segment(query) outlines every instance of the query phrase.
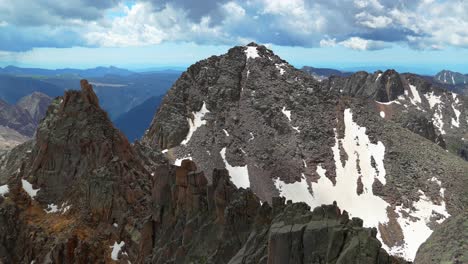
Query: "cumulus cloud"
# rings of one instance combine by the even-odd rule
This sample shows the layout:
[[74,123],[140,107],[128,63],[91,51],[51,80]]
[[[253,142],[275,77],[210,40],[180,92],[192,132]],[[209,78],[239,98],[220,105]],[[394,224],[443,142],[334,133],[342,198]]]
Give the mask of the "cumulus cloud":
[[351,49],[356,50],[364,51],[365,50],[377,50],[386,48],[389,45],[382,41],[376,41],[363,39],[359,37],[352,37],[348,39],[339,43],[339,44]]
[[[443,1],[427,0],[403,1],[385,0],[354,0],[350,1],[328,0],[205,0],[196,1],[176,0],[137,0],[128,6],[119,0],[72,0],[68,1],[50,0],[29,1],[25,0],[0,0],[0,41],[7,44],[0,44],[0,49],[11,50],[26,49],[41,46],[63,47],[68,45],[89,46],[130,46],[149,45],[172,41],[179,42],[194,42],[200,44],[223,44],[232,45],[254,41],[286,46],[317,47],[329,47],[338,45],[357,50],[373,50],[385,48],[394,45],[403,45],[418,49],[439,49],[449,46],[468,48],[468,1],[448,0]],[[15,48],[14,42],[22,43]],[[25,37],[33,31],[38,33]]]

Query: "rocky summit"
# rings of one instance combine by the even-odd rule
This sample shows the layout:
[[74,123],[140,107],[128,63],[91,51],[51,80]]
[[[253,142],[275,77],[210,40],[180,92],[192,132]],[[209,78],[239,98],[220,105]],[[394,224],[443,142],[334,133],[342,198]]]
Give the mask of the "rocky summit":
[[312,208],[335,201],[353,217],[362,217],[365,226],[379,229],[377,237],[389,252],[412,261],[419,247],[443,221],[466,210],[468,196],[466,192],[468,164],[464,159],[467,134],[467,106],[465,97],[431,85],[422,78],[410,74],[402,75],[392,70],[370,74],[362,72],[346,77],[331,77],[320,82],[305,72],[296,69],[264,46],[252,44],[231,48],[226,54],[205,59],[189,67],[166,95],[143,139],[144,143],[162,152],[173,164],[179,165],[183,159],[191,159],[207,174],[208,182],[214,183],[213,172],[216,168],[227,168],[234,185],[239,188],[249,188],[263,201],[271,203],[275,197],[282,196],[294,202],[304,202]]
[[144,143],[131,144],[110,122],[107,114],[100,108],[98,99],[89,83],[82,79],[80,91],[67,91],[63,97],[56,98],[48,108],[46,116],[41,122],[33,139],[0,156],[0,262],[5,263],[257,263],[406,263],[402,259],[390,256],[381,246],[376,228],[366,228],[361,219],[350,216],[348,212],[339,208],[336,203],[313,208],[304,203],[294,203],[279,197],[272,198],[270,202],[262,201],[251,189],[237,188],[226,169],[214,169],[210,174],[209,181],[202,170],[191,160],[181,161],[180,166],[171,165],[161,152]]

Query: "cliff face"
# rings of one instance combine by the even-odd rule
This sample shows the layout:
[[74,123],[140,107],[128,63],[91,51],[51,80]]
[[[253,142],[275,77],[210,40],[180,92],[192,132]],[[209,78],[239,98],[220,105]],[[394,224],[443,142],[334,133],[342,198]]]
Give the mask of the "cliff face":
[[111,123],[99,104],[91,86],[85,81],[81,81],[81,91],[67,91],[64,96],[53,101],[38,128],[35,139],[19,146],[0,157],[0,261],[6,263],[109,263],[113,261],[124,263],[283,263],[306,263],[323,262],[346,263],[404,263],[400,260],[387,255],[376,238],[377,230],[363,227],[362,220],[350,217],[336,205],[320,206],[311,211],[309,206],[303,203],[285,202],[285,198],[274,198],[272,206],[263,202],[249,189],[238,189],[231,181],[227,170],[213,170],[211,184],[191,160],[182,161],[180,166],[169,165],[165,157],[158,151],[142,143],[131,145]]
[[[358,73],[349,77],[332,77],[327,81],[319,82],[304,72],[297,70],[265,47],[254,44],[232,48],[224,55],[210,57],[191,66],[174,85],[165,97],[149,129],[143,138],[144,143],[159,149],[174,164],[180,164],[181,159],[191,159],[206,173],[209,183],[213,182],[212,170],[225,167],[230,173],[232,182],[238,187],[249,188],[264,201],[272,201],[273,197],[282,196],[297,202],[304,202],[313,207],[335,201],[353,216],[361,217],[368,226],[379,228],[380,239],[389,251],[413,260],[419,245],[431,234],[434,227],[452,215],[456,215],[465,209],[468,198],[465,191],[468,163],[455,156],[460,150],[456,145],[467,137],[466,104],[461,96],[436,88],[413,75],[401,75],[394,71],[378,72],[374,74]],[[412,227],[424,230],[416,239],[412,239]],[[370,207],[374,212],[368,213]]]
[[[136,157],[133,150],[127,140],[112,124],[105,113],[99,106],[98,100],[91,87],[86,81],[81,81],[81,91],[67,91],[63,98],[58,98],[52,103],[38,128],[34,141],[19,147],[3,156],[0,174],[3,186],[8,186],[8,197],[3,203],[12,218],[6,220],[20,223],[16,229],[18,239],[5,244],[6,251],[3,257],[10,262],[30,262],[35,259],[57,263],[79,260],[93,261],[104,258],[108,242],[104,240],[111,238],[114,223],[130,227],[137,225],[137,220],[146,216],[150,203],[151,176]],[[105,236],[92,234],[98,232],[97,227],[102,227]],[[29,233],[34,234],[32,238],[26,239]],[[74,250],[84,250],[75,255]],[[6,229],[7,235],[11,236],[10,230]]]

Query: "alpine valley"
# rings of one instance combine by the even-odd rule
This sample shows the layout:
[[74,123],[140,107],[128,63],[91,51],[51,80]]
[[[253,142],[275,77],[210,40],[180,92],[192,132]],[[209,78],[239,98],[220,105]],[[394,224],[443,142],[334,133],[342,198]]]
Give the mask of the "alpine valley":
[[[210,57],[191,66],[183,73],[138,74],[115,68],[99,68],[105,75],[97,76],[86,71],[77,71],[79,77],[67,78],[46,70],[44,80],[22,76],[0,75],[10,82],[2,90],[0,104],[0,141],[11,142],[0,155],[0,263],[256,263],[270,264],[427,263],[467,263],[468,151],[468,99],[461,89],[464,76],[445,71],[431,78],[408,73],[401,74],[393,70],[353,73],[307,67],[296,69],[265,46],[251,44],[233,47],[226,54]],[[123,87],[148,83],[154,80],[155,91],[144,86],[125,100]],[[13,86],[20,83],[25,87],[29,83],[41,84],[21,94]],[[25,74],[23,70],[9,67],[5,71]],[[163,97],[166,85],[179,77]],[[38,69],[28,69],[27,74],[36,73]],[[61,70],[59,74],[70,74],[70,70]]]

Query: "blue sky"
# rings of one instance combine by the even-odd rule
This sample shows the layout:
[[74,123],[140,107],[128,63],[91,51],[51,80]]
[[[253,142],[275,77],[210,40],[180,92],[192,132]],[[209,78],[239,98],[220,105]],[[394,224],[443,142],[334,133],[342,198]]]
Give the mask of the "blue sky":
[[81,68],[111,65],[133,69],[140,69],[156,67],[185,67],[208,56],[225,53],[231,46],[247,44],[252,41],[267,45],[276,53],[297,67],[305,65],[343,69],[358,69],[395,68],[400,71],[409,71],[432,74],[444,68],[468,73],[468,1],[458,0],[294,0],[201,0],[197,1],[167,0],[143,0],[131,1],[109,0],[64,0],[0,0],[0,66],[13,65],[27,67],[60,68],[68,67]]

